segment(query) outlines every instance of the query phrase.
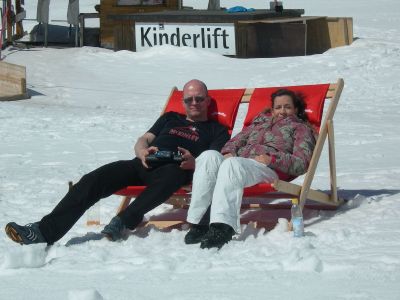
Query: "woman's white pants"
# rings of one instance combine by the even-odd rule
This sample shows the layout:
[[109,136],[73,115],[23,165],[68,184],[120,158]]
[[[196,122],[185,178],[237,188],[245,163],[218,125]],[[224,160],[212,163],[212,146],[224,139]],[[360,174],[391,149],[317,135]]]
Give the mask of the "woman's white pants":
[[196,167],[193,177],[192,196],[187,218],[188,223],[198,224],[211,203],[210,223],[224,223],[230,225],[236,232],[240,232],[240,210],[244,188],[254,185],[261,182],[273,182],[278,178],[277,174],[271,169],[264,164],[258,162],[253,159],[237,157],[224,158],[222,154],[214,150],[207,150],[200,155],[196,160]]

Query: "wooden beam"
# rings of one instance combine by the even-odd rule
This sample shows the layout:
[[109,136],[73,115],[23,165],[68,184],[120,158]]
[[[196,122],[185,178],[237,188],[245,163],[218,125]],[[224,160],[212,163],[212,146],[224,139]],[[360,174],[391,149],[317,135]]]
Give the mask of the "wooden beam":
[[335,93],[337,88],[337,84],[335,83],[336,84],[331,83],[328,89],[328,91],[326,97],[326,99],[332,99]]
[[252,20],[238,21],[239,24],[246,24],[263,23],[267,23],[271,24],[276,23],[305,23],[310,20],[323,19],[327,18],[326,17],[318,16],[305,16],[301,17],[283,18],[272,18],[256,20]]
[[340,78],[337,83],[337,87],[334,94],[322,124],[321,128],[312,157],[306,176],[303,183],[303,187],[299,198],[299,202],[302,207],[304,206],[304,203],[310,190],[310,187],[315,174],[318,163],[320,158],[327,134],[328,129],[327,122],[330,120],[332,120],[344,85],[344,81]]
[[187,222],[179,220],[163,221],[150,220],[146,222],[145,221],[145,226],[147,226],[152,225],[160,229],[164,229],[168,228],[170,229],[182,227],[181,226]]
[[337,187],[336,166],[335,154],[334,137],[334,133],[333,120],[329,120],[327,123],[328,129],[328,142],[329,162],[330,172],[331,194],[331,200],[334,202],[338,202]]
[[130,203],[130,202],[133,197],[128,196],[124,196],[117,210],[117,214],[120,213],[120,212],[125,210]]
[[253,93],[255,89],[253,88],[246,88],[246,89],[242,97],[241,102],[242,103],[249,103],[250,100]]
[[165,110],[168,104],[169,100],[172,96],[175,91],[179,89],[177,87],[173,87],[171,90],[170,95],[169,93],[168,99],[165,103],[163,108],[161,112],[161,114],[162,116],[165,112]]
[[[22,20],[18,20],[16,23],[16,36],[17,38],[21,38],[23,35],[23,29]],[[16,17],[17,15],[19,18],[19,14],[23,12],[23,10],[21,4],[21,0],[15,0],[16,13]]]
[[174,195],[168,199],[165,203],[168,204],[173,205],[174,208],[188,208],[190,203],[190,199],[191,195],[183,196],[185,195]]
[[[288,182],[280,180],[277,180],[273,185],[276,190],[287,193],[296,197],[300,197],[303,187],[300,185],[295,184]],[[311,189],[308,189],[308,194],[306,199],[308,199],[319,202],[325,204],[336,206],[340,205],[339,204],[332,201],[329,195],[323,192]]]

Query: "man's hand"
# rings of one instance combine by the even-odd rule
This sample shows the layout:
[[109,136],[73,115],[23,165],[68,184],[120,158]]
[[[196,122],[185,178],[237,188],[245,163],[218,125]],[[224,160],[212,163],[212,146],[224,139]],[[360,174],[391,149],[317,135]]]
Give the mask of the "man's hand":
[[143,149],[137,151],[138,153],[137,157],[141,160],[142,164],[145,168],[149,168],[149,167],[146,162],[146,157],[150,154],[152,154],[158,151],[158,148],[154,146],[153,146]]
[[183,160],[181,164],[180,165],[181,168],[185,170],[194,170],[195,168],[195,159],[192,155],[189,150],[179,147],[178,146],[178,150],[182,153],[182,158]]
[[146,163],[146,156],[159,150],[158,149],[158,148],[153,146],[149,148],[149,146],[156,137],[153,133],[147,132],[145,134],[138,138],[138,139],[134,147],[134,149],[136,157],[140,159],[144,167],[149,168],[149,167]]
[[271,162],[271,157],[269,155],[263,154],[261,155],[255,156],[254,159],[255,160],[266,165],[269,165]]

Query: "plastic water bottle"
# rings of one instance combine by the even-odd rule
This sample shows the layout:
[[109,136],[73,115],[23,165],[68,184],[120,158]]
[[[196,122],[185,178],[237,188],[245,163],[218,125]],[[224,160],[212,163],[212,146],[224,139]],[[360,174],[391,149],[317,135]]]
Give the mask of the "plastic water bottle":
[[296,237],[303,237],[304,235],[304,225],[302,211],[297,198],[293,198],[292,200],[291,215],[291,220],[293,231],[293,236]]

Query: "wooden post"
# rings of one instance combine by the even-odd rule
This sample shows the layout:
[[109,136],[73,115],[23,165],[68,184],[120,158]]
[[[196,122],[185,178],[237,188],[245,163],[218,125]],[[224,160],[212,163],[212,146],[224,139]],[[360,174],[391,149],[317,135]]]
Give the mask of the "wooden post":
[[123,199],[120,204],[117,210],[117,215],[120,212],[125,210],[128,206],[129,205],[132,198],[133,197],[128,196],[124,196]]
[[[16,20],[16,34],[17,38],[21,38],[23,35],[23,29],[22,20]],[[15,0],[16,6],[16,16],[21,13],[23,12],[23,10],[21,4],[21,0]]]
[[337,186],[336,167],[335,151],[334,144],[334,133],[333,120],[329,120],[327,124],[328,128],[328,143],[329,161],[330,171],[331,193],[331,200],[334,202],[338,202]]

